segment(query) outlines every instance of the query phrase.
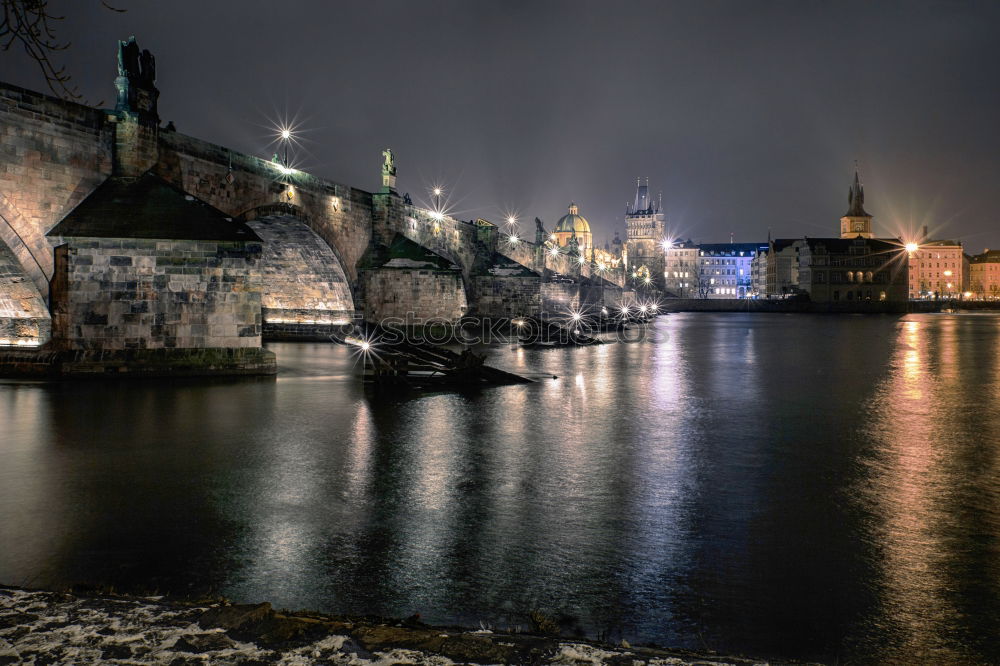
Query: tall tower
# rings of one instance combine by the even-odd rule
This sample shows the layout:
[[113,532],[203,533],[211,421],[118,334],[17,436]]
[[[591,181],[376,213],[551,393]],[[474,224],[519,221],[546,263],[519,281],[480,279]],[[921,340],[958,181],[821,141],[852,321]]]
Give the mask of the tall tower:
[[660,209],[661,205],[659,201],[654,202],[649,194],[648,179],[643,185],[638,178],[634,202],[626,205],[625,217],[626,229],[625,255],[627,259],[627,267],[628,274],[638,271],[644,266],[657,286],[663,287],[665,259],[662,243],[665,237],[665,217]]
[[846,214],[840,219],[841,225],[840,238],[854,238],[858,237],[873,238],[872,225],[873,217],[864,210],[864,191],[860,181],[857,169],[856,169],[853,183],[849,190],[849,208]]

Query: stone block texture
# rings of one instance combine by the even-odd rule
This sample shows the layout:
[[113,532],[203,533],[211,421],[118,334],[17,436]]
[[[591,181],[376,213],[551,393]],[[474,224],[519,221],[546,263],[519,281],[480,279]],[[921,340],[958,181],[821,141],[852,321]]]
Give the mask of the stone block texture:
[[110,175],[113,135],[112,127],[106,121],[106,112],[2,83],[0,87],[0,238],[14,253],[25,272],[44,296],[52,273],[52,252],[45,238],[45,233]]
[[468,306],[461,273],[457,271],[442,271],[393,268],[381,268],[363,272],[365,300],[364,316],[366,321],[376,323],[392,318],[409,325],[445,322],[456,324],[467,312]]
[[262,249],[260,242],[84,238],[66,238],[56,249],[55,276],[51,284],[54,344],[67,349],[98,350],[196,348],[237,348],[260,347],[262,325],[260,260]]
[[221,146],[175,132],[160,131],[158,161],[154,170],[158,175],[229,215],[236,217],[256,208],[280,202],[295,205],[301,212],[300,218],[331,246],[338,258],[352,288],[356,290],[356,266],[367,248],[371,237],[372,219],[372,193],[322,179],[300,171],[282,174],[271,161],[231,151]]
[[581,309],[580,283],[566,281],[543,283],[540,288],[541,298],[541,307],[543,312],[549,315],[561,316]]
[[47,306],[39,291],[22,269],[15,255],[0,240],[0,347],[44,344],[50,337],[51,322]]
[[484,317],[508,318],[525,317],[538,317],[541,313],[540,277],[504,277],[492,275],[484,275],[473,278],[473,288],[475,295],[475,314]]
[[350,320],[355,307],[347,278],[338,258],[329,245],[301,219],[290,215],[268,215],[251,220],[247,223],[264,242],[260,269],[263,281],[262,303],[266,320],[276,319],[289,321]]

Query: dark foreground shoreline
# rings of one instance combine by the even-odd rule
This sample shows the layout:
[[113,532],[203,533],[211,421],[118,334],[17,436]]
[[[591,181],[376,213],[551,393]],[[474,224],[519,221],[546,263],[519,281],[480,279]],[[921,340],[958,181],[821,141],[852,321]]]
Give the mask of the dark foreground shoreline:
[[527,664],[730,665],[787,663],[649,647],[613,646],[591,641],[546,635],[428,626],[415,617],[403,620],[274,610],[269,603],[239,605],[223,600],[186,600],[81,592],[55,592],[0,586],[0,664],[166,664],[172,666],[207,664],[258,666],[269,664],[498,664]]

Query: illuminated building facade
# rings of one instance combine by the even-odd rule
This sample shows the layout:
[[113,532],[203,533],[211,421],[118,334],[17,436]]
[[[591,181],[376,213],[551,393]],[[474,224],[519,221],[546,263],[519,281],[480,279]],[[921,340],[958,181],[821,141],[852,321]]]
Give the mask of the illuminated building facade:
[[628,272],[652,276],[655,286],[663,287],[662,277],[665,269],[665,255],[662,243],[665,239],[665,217],[661,210],[660,201],[653,202],[649,194],[648,181],[641,185],[637,178],[637,187],[634,202],[626,205],[625,217],[626,229],[626,264]]
[[689,239],[685,241],[677,241],[671,244],[665,251],[665,260],[664,283],[666,292],[680,298],[694,298],[698,296],[698,280],[699,260],[698,256],[699,250],[698,246]]
[[798,257],[799,247],[796,239],[772,239],[769,244],[765,266],[766,275],[764,295],[768,297],[780,297],[794,293],[798,289],[799,279],[798,271],[799,263]]
[[756,253],[764,247],[761,243],[724,243],[720,244],[702,244],[698,246],[698,291],[701,298],[722,299],[747,298],[753,295],[751,262]]
[[906,251],[897,239],[849,238],[806,238],[797,242],[799,289],[808,294],[811,301],[821,303],[847,301],[882,301],[899,302],[907,300],[909,287]]
[[[849,211],[840,220],[840,238],[806,238],[794,241],[784,252],[794,248],[795,266],[794,291],[807,294],[811,302],[822,303],[855,302],[882,302],[905,303],[909,295],[908,258],[903,242],[899,239],[875,239],[872,230],[872,216],[864,210],[864,191],[856,170],[854,180],[849,190]],[[776,243],[772,242],[772,260]]]
[[996,300],[1000,299],[1000,250],[991,250],[987,248],[984,252],[970,258],[969,267],[969,288],[973,298],[979,299]]
[[964,253],[960,242],[949,240],[926,240],[919,243],[918,249],[909,253],[908,261],[909,277],[909,298],[915,299],[938,298],[959,298],[966,287],[963,277]]
[[762,298],[767,296],[767,265],[769,253],[769,244],[758,249],[751,260],[751,278],[752,296],[755,298]]

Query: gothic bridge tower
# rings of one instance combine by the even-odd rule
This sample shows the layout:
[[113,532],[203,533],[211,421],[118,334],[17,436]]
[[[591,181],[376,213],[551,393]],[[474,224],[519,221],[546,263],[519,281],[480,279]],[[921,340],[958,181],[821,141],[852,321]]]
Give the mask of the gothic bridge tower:
[[663,288],[665,260],[662,244],[665,238],[665,217],[661,210],[661,204],[659,200],[655,202],[649,197],[648,177],[644,185],[637,178],[637,188],[634,202],[626,205],[625,217],[626,229],[625,255],[627,259],[627,270],[629,276],[645,267],[658,287]]

